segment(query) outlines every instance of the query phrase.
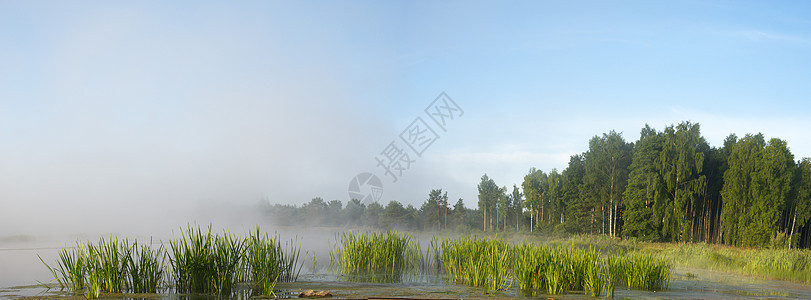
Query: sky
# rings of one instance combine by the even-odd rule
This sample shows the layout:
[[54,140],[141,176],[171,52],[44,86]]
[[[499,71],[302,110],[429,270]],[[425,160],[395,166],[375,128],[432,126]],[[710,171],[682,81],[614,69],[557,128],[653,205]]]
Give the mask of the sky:
[[[431,189],[443,189],[453,201],[461,197],[468,207],[476,207],[476,185],[485,173],[501,186],[519,185],[531,166],[545,171],[565,169],[570,156],[587,150],[589,138],[614,130],[633,143],[646,123],[659,130],[686,120],[700,124],[703,136],[715,147],[729,134],[759,133],[786,140],[796,159],[811,156],[811,142],[808,137],[811,83],[811,8],[806,1],[187,1],[0,1],[0,236],[59,231],[69,233],[123,230],[141,226],[162,227],[212,219],[227,213],[236,220],[262,202],[300,205],[315,197],[346,202],[350,182],[360,173],[372,173],[382,182],[381,204],[393,200],[420,207]],[[410,153],[408,167],[395,180],[376,162],[392,149]],[[436,99],[452,100],[455,115],[441,129],[426,111]],[[420,155],[403,143],[419,137]]]

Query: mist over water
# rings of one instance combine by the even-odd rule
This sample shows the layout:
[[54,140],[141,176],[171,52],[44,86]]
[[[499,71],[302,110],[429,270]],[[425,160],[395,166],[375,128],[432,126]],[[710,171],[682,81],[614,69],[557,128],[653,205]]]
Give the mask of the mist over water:
[[[564,170],[571,155],[584,152],[591,137],[614,129],[633,142],[646,122],[657,128],[687,120],[700,124],[710,146],[720,146],[727,134],[761,133],[786,140],[796,158],[811,156],[808,128],[809,34],[798,26],[808,15],[804,9],[759,3],[682,3],[675,5],[624,3],[615,8],[543,2],[378,2],[242,1],[235,3],[200,1],[67,2],[1,1],[0,6],[0,287],[35,284],[52,278],[37,256],[53,263],[59,247],[111,237],[168,242],[188,226],[212,227],[212,233],[245,234],[259,225],[263,231],[300,242],[303,256],[316,255],[318,264],[327,264],[329,240],[341,229],[308,228],[280,222],[262,210],[270,203],[301,205],[316,197],[347,204],[350,179],[364,172],[374,173],[382,180],[381,206],[393,200],[419,208],[432,189],[444,189],[452,203],[461,198],[468,208],[477,207],[479,178],[486,173],[500,186],[520,185],[529,168]],[[394,181],[375,160],[419,117],[430,123],[425,108],[444,92],[466,112],[446,129],[435,128],[438,138]]]

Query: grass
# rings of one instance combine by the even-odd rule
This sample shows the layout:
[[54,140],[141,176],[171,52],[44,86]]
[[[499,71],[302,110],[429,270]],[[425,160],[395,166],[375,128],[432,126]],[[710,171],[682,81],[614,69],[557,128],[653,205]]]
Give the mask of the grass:
[[675,261],[677,265],[689,267],[701,268],[719,271],[732,272],[772,279],[796,281],[805,284],[811,284],[811,250],[803,249],[751,249],[699,243],[695,244],[678,244],[668,247],[652,244],[648,246],[664,256]]
[[422,269],[424,262],[424,257],[421,252],[419,243],[413,240],[409,234],[402,234],[389,231],[384,233],[372,232],[357,233],[349,231],[336,238],[336,244],[330,251],[331,265],[336,266],[338,270],[345,279],[352,280],[383,282],[398,282],[402,280],[402,276],[407,272]]

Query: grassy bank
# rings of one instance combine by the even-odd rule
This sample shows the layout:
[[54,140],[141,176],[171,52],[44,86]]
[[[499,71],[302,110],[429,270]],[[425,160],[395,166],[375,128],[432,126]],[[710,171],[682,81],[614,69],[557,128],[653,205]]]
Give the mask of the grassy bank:
[[[699,243],[690,244],[686,243],[659,243],[639,242],[604,236],[579,235],[563,238],[539,237],[549,243],[559,243],[568,244],[581,248],[595,247],[599,252],[608,253],[639,252],[656,254],[673,262],[677,266],[737,273],[766,279],[785,280],[807,284],[811,284],[811,250],[801,249],[772,249],[742,248],[722,245]],[[529,235],[524,235],[523,238],[534,239]]]

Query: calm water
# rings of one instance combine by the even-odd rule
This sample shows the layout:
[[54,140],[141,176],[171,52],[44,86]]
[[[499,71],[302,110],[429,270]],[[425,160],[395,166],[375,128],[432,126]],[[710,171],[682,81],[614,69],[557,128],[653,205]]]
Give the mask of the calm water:
[[[482,289],[447,283],[443,277],[438,275],[409,277],[402,283],[383,284],[346,282],[327,270],[329,256],[323,245],[334,243],[334,233],[323,232],[314,238],[308,234],[308,241],[320,241],[311,245],[303,245],[302,254],[304,265],[298,282],[292,283],[280,283],[277,288],[280,297],[296,297],[299,291],[308,289],[321,290],[330,290],[335,297],[346,298],[387,297],[485,298],[537,298],[574,299],[594,299],[575,292],[560,296],[547,296],[543,294],[529,295],[518,290],[517,285],[505,291],[485,295]],[[759,279],[754,277],[695,269],[677,268],[668,290],[653,292],[631,290],[617,288],[614,295],[618,299],[727,299],[731,298],[772,299],[811,299],[811,287],[791,282]],[[51,282],[52,276],[39,260],[38,254],[49,264],[56,260],[61,242],[40,242],[26,240],[0,243],[0,298],[14,299],[26,296],[64,296],[68,294],[57,289],[48,289],[36,284]],[[146,298],[177,299],[204,298],[198,295],[192,296],[179,295],[165,292],[156,295],[142,295]],[[235,298],[249,298],[250,292],[246,289]],[[283,235],[285,239],[295,239],[295,235]],[[696,275],[692,277],[685,276],[688,272]],[[325,250],[311,250],[317,247]]]

